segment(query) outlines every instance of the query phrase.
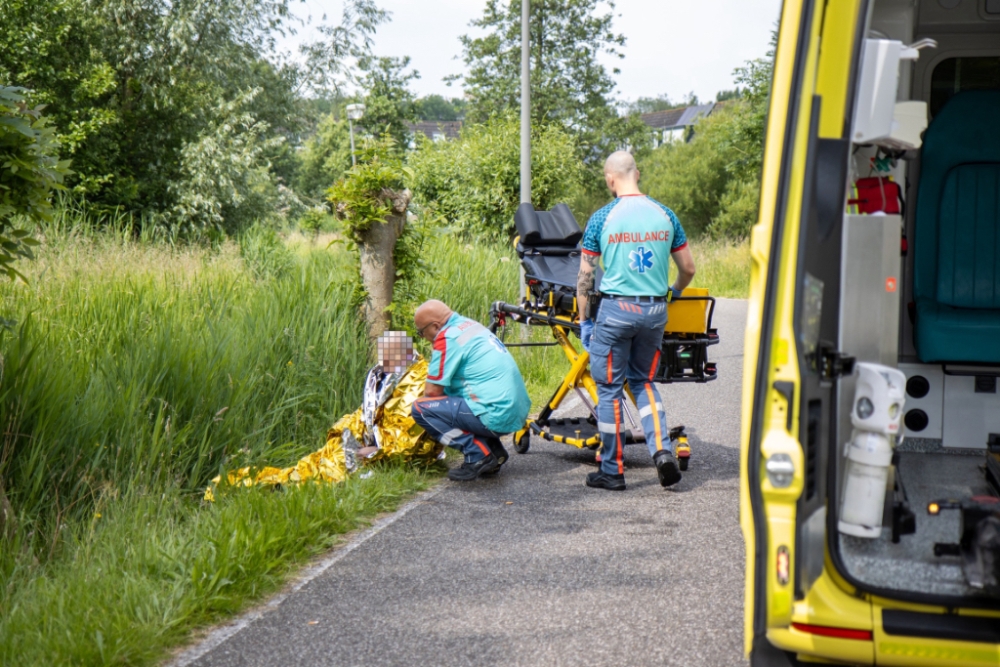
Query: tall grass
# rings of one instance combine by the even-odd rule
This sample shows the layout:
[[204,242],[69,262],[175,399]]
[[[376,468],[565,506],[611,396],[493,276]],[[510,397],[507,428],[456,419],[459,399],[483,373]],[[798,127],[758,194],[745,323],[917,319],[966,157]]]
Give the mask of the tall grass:
[[711,294],[717,297],[740,298],[747,298],[749,292],[750,270],[750,251],[748,241],[738,242],[705,238],[691,240],[690,245],[696,265],[696,276],[692,285],[709,288]]
[[277,445],[317,446],[332,418],[353,408],[360,398],[358,381],[370,359],[363,331],[351,307],[343,256],[319,251],[298,262],[275,275],[268,261],[285,250],[280,242],[270,254],[257,246],[254,257],[241,261],[235,247],[224,247],[217,252],[115,242],[114,237],[71,242],[30,269],[29,283],[0,286],[0,307],[22,323],[3,345],[3,373],[0,377],[0,412],[5,434],[0,450],[0,467],[11,502],[26,519],[35,516],[63,516],[79,503],[134,488],[156,490],[169,485],[191,492],[201,487],[220,467],[257,459]]
[[385,469],[361,484],[283,494],[231,494],[212,507],[199,506],[203,485],[223,468],[248,464],[289,462],[320,445],[331,422],[360,403],[361,381],[372,357],[353,304],[352,261],[346,253],[319,249],[291,252],[276,235],[262,230],[215,248],[172,246],[169,239],[137,241],[126,219],[111,219],[101,234],[67,214],[43,232],[46,240],[38,261],[24,267],[29,283],[0,283],[0,311],[19,320],[18,329],[2,335],[0,377],[0,478],[16,514],[0,534],[0,664],[149,664],[191,626],[237,608],[275,586],[290,566],[329,544],[338,535],[432,481],[427,472]]

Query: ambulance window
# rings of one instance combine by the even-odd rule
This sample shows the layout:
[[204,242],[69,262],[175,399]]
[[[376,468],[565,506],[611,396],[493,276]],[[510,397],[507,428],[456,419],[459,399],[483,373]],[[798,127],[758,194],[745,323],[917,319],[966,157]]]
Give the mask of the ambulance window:
[[944,105],[955,93],[965,90],[988,89],[1000,89],[1000,57],[965,57],[946,59],[936,66],[932,74],[930,108],[931,116],[936,115]]

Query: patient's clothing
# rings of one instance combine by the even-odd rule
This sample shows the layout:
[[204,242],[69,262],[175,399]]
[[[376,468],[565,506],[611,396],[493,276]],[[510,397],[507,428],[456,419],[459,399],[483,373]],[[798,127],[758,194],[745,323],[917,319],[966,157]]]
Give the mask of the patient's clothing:
[[604,472],[610,474],[624,474],[622,446],[625,435],[625,417],[623,413],[624,385],[626,379],[633,394],[651,456],[661,449],[673,452],[662,401],[653,381],[660,361],[660,347],[667,318],[665,301],[603,299],[597,313],[594,333],[590,345],[591,374],[597,386],[598,400],[598,425],[602,441],[601,466]]
[[491,452],[491,442],[499,442],[499,434],[491,430],[475,415],[466,401],[459,397],[425,397],[417,398],[412,407],[412,416],[415,422],[423,428],[431,438],[443,445],[452,447],[463,452],[466,461],[473,463],[480,460]]
[[588,223],[582,243],[583,252],[593,255],[601,255],[604,272],[600,289],[605,294],[636,296],[664,296],[668,289],[668,266],[671,254],[687,246],[686,235],[676,216],[670,209],[644,194],[617,198],[593,214]]
[[453,313],[434,340],[433,351],[428,370],[427,382],[441,386],[447,396],[464,399],[472,413],[492,432],[507,433],[521,429],[530,410],[530,402],[518,366],[505,347],[487,328],[475,321]]

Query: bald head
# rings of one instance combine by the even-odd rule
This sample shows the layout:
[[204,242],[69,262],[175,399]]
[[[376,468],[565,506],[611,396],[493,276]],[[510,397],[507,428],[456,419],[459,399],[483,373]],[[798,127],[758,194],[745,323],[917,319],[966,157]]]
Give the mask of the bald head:
[[432,299],[425,302],[416,309],[414,316],[414,324],[420,335],[430,340],[433,340],[440,328],[452,316],[452,311],[446,304],[439,300]]
[[605,173],[610,174],[623,179],[634,178],[637,173],[637,166],[634,157],[628,151],[616,151],[607,158],[605,165]]
[[605,164],[604,173],[607,185],[614,196],[618,196],[639,194],[638,183],[640,176],[634,157],[628,151],[616,151],[608,157]]

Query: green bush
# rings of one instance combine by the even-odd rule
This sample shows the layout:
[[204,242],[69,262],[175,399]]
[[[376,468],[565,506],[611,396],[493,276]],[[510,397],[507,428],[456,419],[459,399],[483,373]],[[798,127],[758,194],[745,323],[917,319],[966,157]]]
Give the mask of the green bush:
[[333,114],[328,114],[321,120],[316,133],[305,142],[300,155],[301,159],[298,176],[297,190],[304,196],[317,201],[325,198],[325,191],[334,183],[339,180],[352,165],[350,149],[350,139],[348,123],[344,120],[337,120]]
[[258,224],[245,231],[239,238],[240,253],[247,267],[258,279],[274,278],[280,278],[289,272],[293,266],[294,256],[284,241],[272,227]]
[[[410,156],[409,163],[415,173],[414,192],[418,201],[425,204],[434,204],[446,220],[466,232],[481,238],[507,241],[514,231],[513,216],[520,201],[520,132],[517,117],[508,114],[495,116],[483,124],[466,126],[458,140],[434,142],[422,138],[416,152]],[[548,209],[558,203],[573,199],[580,187],[583,171],[572,136],[556,124],[532,127],[532,202],[538,209]]]
[[257,222],[269,221],[284,213],[296,217],[304,208],[290,190],[278,188],[264,154],[284,142],[282,137],[267,137],[268,125],[243,110],[257,94],[253,92],[239,100],[221,105],[217,112],[217,118],[208,123],[202,135],[181,150],[180,177],[168,187],[177,200],[169,219],[172,224],[197,232],[212,230],[235,235]]
[[52,213],[51,195],[54,189],[60,188],[64,177],[68,172],[68,161],[58,161],[58,143],[54,130],[42,115],[40,108],[30,109],[25,102],[21,89],[0,86],[0,271],[12,279],[19,274],[13,263],[20,258],[33,258],[31,247],[38,244],[27,231],[13,227],[13,217],[20,215],[36,222],[51,219]]

